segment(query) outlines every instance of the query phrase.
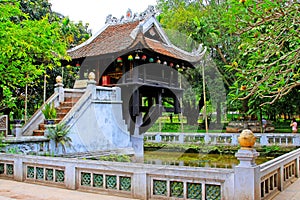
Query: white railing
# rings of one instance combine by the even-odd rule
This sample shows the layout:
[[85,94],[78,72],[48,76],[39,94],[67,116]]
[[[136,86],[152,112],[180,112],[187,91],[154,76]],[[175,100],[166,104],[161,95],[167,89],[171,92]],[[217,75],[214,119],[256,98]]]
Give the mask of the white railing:
[[113,87],[113,88],[98,86],[96,88],[95,97],[93,99],[94,101],[109,102],[121,101],[120,91],[119,88]]
[[97,192],[101,192],[142,199],[168,199],[172,198],[191,199],[232,199],[234,192],[233,188],[234,172],[232,169],[222,169],[200,168],[177,166],[150,165],[138,163],[125,163],[85,160],[47,157],[0,154],[0,177],[8,178],[19,181],[24,181],[34,183],[39,183],[49,185],[55,185],[66,188]]
[[[259,197],[255,198],[265,200],[271,199],[281,191],[291,184],[295,179],[299,177],[299,165],[300,149],[294,151],[267,162],[256,167],[255,174],[251,174],[253,171],[253,166],[237,166],[237,169],[223,169],[159,165],[153,165],[137,163],[124,163],[73,159],[50,157],[32,156],[9,154],[0,154],[0,177],[21,181],[51,185],[56,185],[65,188],[96,192],[101,192],[142,199],[168,199],[172,198],[177,199],[240,199],[236,195],[242,192],[250,194],[251,192],[258,193]],[[236,181],[241,180],[245,180],[245,176],[249,178],[249,183],[257,176],[260,181],[256,191],[250,183],[249,188],[239,185]]]
[[289,185],[297,178],[299,178],[299,169],[300,171],[299,165],[300,149],[291,152],[283,155],[279,157],[260,165],[261,187],[261,199],[271,199],[277,194],[285,189]]
[[[201,143],[205,144],[224,145],[238,145],[238,141],[239,133],[172,133],[152,132],[148,132],[144,135],[146,142],[161,143],[165,142],[170,143]],[[265,133],[263,134],[255,134],[256,138],[256,146],[270,145],[289,146],[300,146],[300,135],[296,134],[292,134],[270,133]]]

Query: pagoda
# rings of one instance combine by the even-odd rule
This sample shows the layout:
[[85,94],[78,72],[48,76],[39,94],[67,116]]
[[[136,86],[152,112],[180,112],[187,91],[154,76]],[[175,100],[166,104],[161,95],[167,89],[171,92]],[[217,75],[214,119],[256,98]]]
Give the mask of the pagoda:
[[[175,114],[181,112],[180,103],[180,99],[183,91],[180,85],[179,76],[178,72],[192,68],[204,58],[205,50],[200,44],[197,49],[192,52],[185,51],[173,45],[155,17],[156,11],[154,6],[149,6],[145,11],[139,14],[133,12],[129,9],[126,14],[119,19],[111,15],[107,16],[105,25],[95,35],[85,42],[69,50],[68,53],[72,58],[71,65],[75,66],[80,66],[80,74],[79,79],[75,83],[74,88],[85,88],[89,75],[92,71],[95,75],[96,85],[108,87],[117,87],[121,88],[122,99],[123,103],[123,119],[125,120],[131,135],[140,135],[146,131],[156,120],[164,112],[171,112]],[[163,106],[163,101],[168,101],[168,104],[173,106],[167,108]]]

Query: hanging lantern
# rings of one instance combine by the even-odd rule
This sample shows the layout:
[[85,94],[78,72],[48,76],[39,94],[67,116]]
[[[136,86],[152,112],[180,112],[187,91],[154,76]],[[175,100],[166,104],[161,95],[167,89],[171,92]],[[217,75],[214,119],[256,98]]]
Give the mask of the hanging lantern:
[[168,65],[171,67],[175,66],[174,65],[172,62]]
[[80,67],[80,64],[78,63],[76,63],[76,67]]
[[158,59],[157,62],[159,64],[162,62]]
[[140,58],[138,54],[138,52],[135,57],[136,60],[139,60]]
[[145,61],[147,57],[145,56],[147,55],[143,55],[141,59]]
[[118,57],[117,60],[118,63],[122,63],[122,58],[120,57]]
[[133,60],[133,56],[131,55],[129,55],[128,58],[129,61],[132,61]]
[[167,62],[165,61],[164,60],[163,65],[167,65]]
[[177,63],[176,68],[179,68],[179,64],[178,65]]
[[153,58],[149,58],[149,62],[151,63],[155,61],[154,60]]

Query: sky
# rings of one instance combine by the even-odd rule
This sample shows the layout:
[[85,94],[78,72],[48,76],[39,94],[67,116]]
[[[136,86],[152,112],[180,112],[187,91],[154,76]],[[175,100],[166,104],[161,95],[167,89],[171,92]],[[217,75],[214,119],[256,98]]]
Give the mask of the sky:
[[84,23],[89,23],[89,29],[92,29],[92,33],[94,34],[104,26],[106,18],[109,14],[119,19],[123,14],[125,17],[126,11],[130,8],[133,13],[139,13],[145,11],[149,5],[156,5],[156,0],[48,0],[52,5],[52,10],[56,12],[60,13],[65,16],[69,16],[70,20],[74,22],[79,22],[80,20]]

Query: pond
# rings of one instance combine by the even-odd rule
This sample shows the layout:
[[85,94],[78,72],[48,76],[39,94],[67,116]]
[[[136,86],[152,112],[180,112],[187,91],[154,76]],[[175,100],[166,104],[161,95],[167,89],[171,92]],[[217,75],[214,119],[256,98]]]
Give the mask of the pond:
[[[176,152],[154,151],[144,151],[144,164],[164,165],[185,166],[200,167],[223,168],[232,168],[240,163],[235,156],[230,154],[214,154],[194,153]],[[269,160],[273,159],[273,157],[265,157],[259,156],[256,160],[257,165],[261,164]]]

